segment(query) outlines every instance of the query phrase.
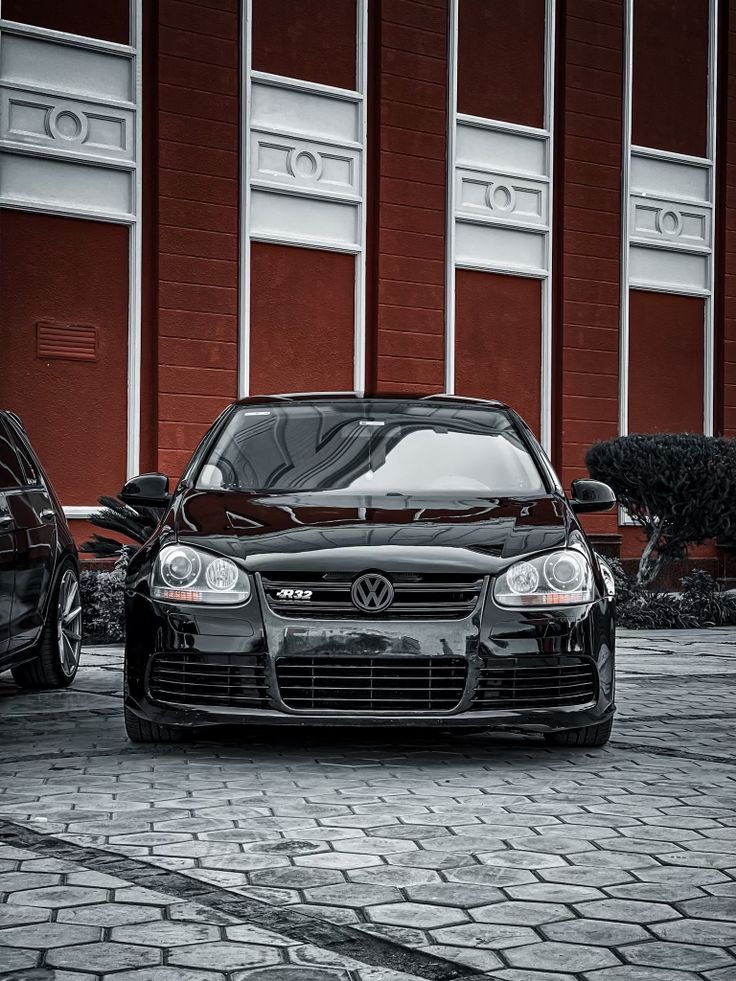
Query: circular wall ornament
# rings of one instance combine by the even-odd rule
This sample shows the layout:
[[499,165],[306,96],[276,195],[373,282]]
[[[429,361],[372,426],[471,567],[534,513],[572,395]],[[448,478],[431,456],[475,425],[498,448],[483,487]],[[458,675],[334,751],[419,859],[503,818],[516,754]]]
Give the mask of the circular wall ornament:
[[87,117],[65,106],[58,106],[50,110],[47,122],[47,127],[50,135],[54,138],[69,144],[79,145],[86,140],[88,133],[88,122]]
[[670,237],[675,237],[679,236],[682,230],[682,217],[680,213],[672,208],[659,210],[657,217],[657,227],[660,234]]
[[514,211],[516,202],[516,195],[514,189],[511,185],[499,182],[488,185],[486,193],[486,199],[488,207],[492,210],[503,213],[509,213]]
[[288,159],[288,168],[293,176],[309,180],[318,180],[321,174],[322,168],[322,162],[319,155],[309,150],[295,148],[290,151]]

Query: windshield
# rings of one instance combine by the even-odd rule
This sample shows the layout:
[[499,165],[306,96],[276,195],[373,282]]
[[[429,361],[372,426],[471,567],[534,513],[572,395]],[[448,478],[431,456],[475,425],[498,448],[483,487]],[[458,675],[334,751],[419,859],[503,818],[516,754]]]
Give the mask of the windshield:
[[425,495],[466,493],[496,496],[545,493],[545,486],[534,462],[507,413],[502,410],[401,401],[363,401],[240,407],[231,415],[200,468],[196,487],[211,490],[288,491],[333,493]]

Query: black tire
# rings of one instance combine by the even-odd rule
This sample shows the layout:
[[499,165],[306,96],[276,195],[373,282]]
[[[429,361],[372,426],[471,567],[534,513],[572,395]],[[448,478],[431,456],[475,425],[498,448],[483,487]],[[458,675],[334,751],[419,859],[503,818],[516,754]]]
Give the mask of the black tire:
[[610,738],[613,725],[613,717],[606,721],[595,725],[576,729],[550,733],[545,734],[544,738],[548,743],[558,746],[567,746],[585,748],[593,748],[605,746]]
[[155,723],[142,718],[125,705],[124,710],[124,719],[127,736],[132,742],[141,743],[177,743],[185,741],[188,736],[188,730],[183,727]]
[[[62,581],[73,583],[79,596],[79,576],[75,567],[70,563],[66,563],[60,570],[51,595],[46,620],[40,638],[35,647],[33,659],[11,669],[14,680],[21,687],[33,690],[41,690],[65,688],[71,685],[77,673],[79,662],[78,655],[75,663],[63,663],[62,643],[59,636],[59,600]],[[81,613],[78,619],[77,629],[79,634],[81,652]]]

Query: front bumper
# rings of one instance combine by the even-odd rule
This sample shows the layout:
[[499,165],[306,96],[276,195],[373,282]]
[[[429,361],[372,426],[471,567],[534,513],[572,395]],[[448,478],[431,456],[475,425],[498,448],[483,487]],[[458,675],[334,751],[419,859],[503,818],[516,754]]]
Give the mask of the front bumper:
[[[194,727],[239,724],[310,726],[424,726],[440,728],[493,729],[542,733],[595,725],[614,713],[614,632],[612,603],[604,598],[591,606],[531,612],[497,608],[484,591],[474,612],[462,620],[332,621],[283,617],[272,613],[260,588],[243,608],[212,610],[157,603],[140,591],[127,595],[126,704],[134,712],[156,723]],[[432,672],[444,681],[443,665],[462,665],[463,677],[455,698],[436,709],[437,700],[429,697],[418,709],[410,698],[402,701],[400,681],[394,699],[390,683],[384,682],[378,697],[359,700],[360,709],[352,711],[349,697],[337,698],[337,709],[319,698],[295,703],[293,685],[285,697],[284,666],[297,665],[309,689],[324,694],[324,684],[353,696],[348,667],[355,665],[356,677],[397,665],[397,678]],[[568,669],[580,678],[587,673],[592,680],[588,688],[572,688],[581,695],[571,697]],[[336,680],[323,681],[325,664],[342,666]]]

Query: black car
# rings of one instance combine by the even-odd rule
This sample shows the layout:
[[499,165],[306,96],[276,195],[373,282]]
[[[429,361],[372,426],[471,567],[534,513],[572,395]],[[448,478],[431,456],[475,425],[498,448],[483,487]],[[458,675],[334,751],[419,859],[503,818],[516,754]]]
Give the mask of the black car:
[[198,726],[249,722],[298,725],[423,725],[537,732],[555,743],[599,747],[609,739],[614,711],[614,599],[611,573],[591,549],[575,513],[610,509],[616,503],[610,487],[590,480],[575,481],[569,502],[548,460],[524,422],[504,404],[445,396],[392,398],[317,395],[250,398],[229,406],[208,431],[171,497],[165,475],[145,474],[127,483],[121,495],[129,505],[165,508],[157,530],[130,562],[126,588],[126,727],[131,740],[174,741]]
[[32,689],[61,688],[71,684],[78,670],[82,638],[82,617],[77,550],[60,503],[34,452],[19,418],[11,412],[0,410],[0,671],[11,670],[14,680],[21,686]]

